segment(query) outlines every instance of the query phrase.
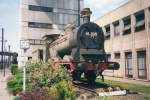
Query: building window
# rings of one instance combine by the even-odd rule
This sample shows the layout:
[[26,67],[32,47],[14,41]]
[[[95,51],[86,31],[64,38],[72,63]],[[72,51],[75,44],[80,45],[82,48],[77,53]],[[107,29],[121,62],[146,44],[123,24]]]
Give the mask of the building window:
[[150,27],[150,20],[149,23],[148,22],[149,25],[149,29]]
[[28,57],[28,60],[32,60],[32,57]]
[[123,35],[130,34],[131,32],[131,17],[129,16],[127,17],[126,17],[123,19],[124,25]]
[[133,77],[132,66],[132,53],[130,52],[126,52],[125,55],[125,71],[126,77],[132,78]]
[[48,23],[42,23],[32,22],[28,22],[28,27],[37,28],[43,28],[48,29],[52,29],[52,24]]
[[110,39],[110,25],[106,25],[105,28],[106,32],[105,37],[106,39]]
[[48,12],[53,12],[53,8],[49,7],[45,7],[33,5],[29,5],[29,10],[35,11]]
[[137,52],[137,56],[138,70],[138,77],[144,79],[148,78],[147,77],[146,73],[147,75],[146,65],[146,51],[139,51]]
[[117,36],[120,34],[120,28],[119,21],[115,21],[117,22],[114,22],[114,35]]
[[115,59],[120,59],[120,53],[115,53]]
[[[150,19],[148,24],[149,26],[150,29]],[[149,10],[149,14],[150,12],[150,7],[148,8]]]
[[135,32],[141,31],[145,29],[145,17],[144,10],[141,11],[136,13],[135,12],[136,23],[135,28]]
[[45,43],[45,41],[44,40],[36,39],[28,39],[31,46],[32,45],[44,45]]
[[43,50],[38,50],[38,56],[39,60],[42,60],[43,62]]
[[111,54],[107,54],[108,61],[109,60],[111,59]]

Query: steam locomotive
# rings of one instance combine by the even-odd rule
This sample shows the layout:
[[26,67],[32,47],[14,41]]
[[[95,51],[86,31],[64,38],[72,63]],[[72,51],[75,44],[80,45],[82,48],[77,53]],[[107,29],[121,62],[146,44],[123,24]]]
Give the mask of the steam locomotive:
[[[92,22],[90,22],[90,16],[92,12],[91,12],[89,8],[85,8],[81,13],[81,15],[83,19],[83,23],[80,27],[76,28],[72,28],[72,30],[59,37],[59,38],[54,40],[50,45],[50,53],[52,57],[52,58],[49,62],[55,67],[64,66],[72,75],[73,80],[80,80],[82,73],[89,83],[93,83],[98,75],[102,76],[102,80],[104,80],[104,78],[102,74],[104,70],[118,70],[119,68],[119,64],[116,62],[108,62],[107,53],[106,55],[104,47],[104,43],[105,37],[104,39],[104,34],[101,27],[100,27],[96,24]],[[55,58],[53,57],[57,57],[57,59]]]

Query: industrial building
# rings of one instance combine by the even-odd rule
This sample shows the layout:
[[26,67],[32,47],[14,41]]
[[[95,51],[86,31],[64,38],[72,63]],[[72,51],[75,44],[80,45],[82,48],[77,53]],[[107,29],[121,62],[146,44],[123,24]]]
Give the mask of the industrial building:
[[116,61],[120,63],[120,69],[117,71],[110,71],[108,70],[104,72],[105,75],[110,76],[123,78],[141,80],[145,81],[149,81],[150,79],[150,1],[148,0],[130,0],[130,1],[116,9],[109,12],[99,18],[95,21],[98,24],[102,27],[105,34],[105,49],[108,55],[108,59],[111,61]]
[[20,65],[21,63],[21,58],[25,57],[24,56],[28,58],[26,59],[45,60],[46,58],[46,49],[45,44],[46,44],[43,38],[45,36],[47,36],[53,34],[59,34],[64,28],[67,24],[71,24],[75,22],[77,22],[78,17],[78,13],[80,9],[82,9],[84,4],[83,3],[84,0],[21,0],[20,6],[21,12],[20,10],[21,16],[21,21],[20,42],[28,40],[27,41],[29,42],[30,46],[28,49],[24,50],[21,49],[19,54],[19,58],[18,60]]

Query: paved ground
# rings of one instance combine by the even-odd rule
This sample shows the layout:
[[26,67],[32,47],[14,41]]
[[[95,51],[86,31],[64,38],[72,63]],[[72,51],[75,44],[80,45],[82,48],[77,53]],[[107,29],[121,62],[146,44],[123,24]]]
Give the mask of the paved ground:
[[11,75],[9,70],[7,68],[6,71],[5,78],[3,75],[3,70],[0,70],[0,100],[12,100],[12,96],[9,94],[8,93],[6,89],[6,81],[7,77]]
[[111,77],[105,76],[105,79],[117,81],[129,83],[136,84],[138,84],[150,87],[150,81],[139,80],[135,80],[131,79],[121,78]]

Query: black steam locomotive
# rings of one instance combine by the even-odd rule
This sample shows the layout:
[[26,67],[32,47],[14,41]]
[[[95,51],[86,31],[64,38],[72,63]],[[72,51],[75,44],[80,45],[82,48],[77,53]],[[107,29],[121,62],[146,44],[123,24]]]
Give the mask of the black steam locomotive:
[[[97,24],[90,22],[90,18],[91,12],[89,8],[85,8],[81,13],[81,16],[82,14],[84,24],[83,24],[78,28],[73,29],[64,35],[57,39],[53,41],[50,45],[50,53],[52,57],[52,61],[51,61],[54,67],[57,67],[61,65],[67,68],[69,72],[71,72],[74,80],[80,80],[81,75],[84,74],[84,76],[87,80],[89,83],[93,83],[98,75],[101,75],[103,80],[104,80],[102,73],[105,70],[118,70],[119,68],[119,64],[115,62],[108,62],[107,56],[105,52],[104,45],[104,40],[105,40],[103,31],[102,30]],[[53,59],[54,57],[58,57],[63,59],[64,60],[58,59]]]

